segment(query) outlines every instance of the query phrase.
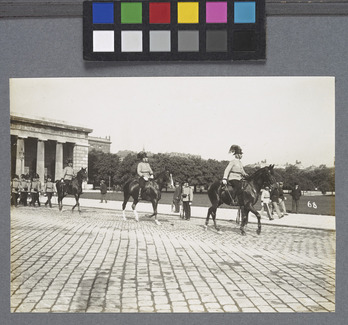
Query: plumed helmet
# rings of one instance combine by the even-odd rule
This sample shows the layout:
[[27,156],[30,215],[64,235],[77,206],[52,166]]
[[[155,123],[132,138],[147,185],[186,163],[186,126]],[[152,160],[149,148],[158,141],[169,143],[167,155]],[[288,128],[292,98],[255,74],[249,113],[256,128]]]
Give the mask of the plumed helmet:
[[22,179],[26,178],[26,175],[25,174],[21,174],[21,178],[24,178]]
[[17,174],[14,174],[13,178],[17,178],[18,179],[19,178]]
[[47,175],[47,179],[51,179],[51,176],[49,175]]
[[235,155],[238,154],[243,154],[242,149],[240,146],[236,145],[232,145],[230,148],[229,153],[231,153]]
[[143,152],[139,152],[137,155],[137,158],[141,160],[142,159],[147,157],[147,156],[146,152],[142,151]]
[[36,173],[34,176],[36,178],[40,178],[39,174]]

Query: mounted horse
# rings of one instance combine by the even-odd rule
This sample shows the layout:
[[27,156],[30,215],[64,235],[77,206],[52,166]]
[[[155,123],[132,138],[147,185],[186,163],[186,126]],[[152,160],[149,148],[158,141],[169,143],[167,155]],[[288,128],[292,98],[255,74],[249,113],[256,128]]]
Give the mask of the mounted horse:
[[[262,188],[266,186],[272,186],[275,182],[274,173],[273,169],[275,165],[270,165],[260,169],[250,176],[247,176],[242,182],[242,187],[241,191],[237,193],[237,204],[240,208],[242,216],[242,220],[240,229],[242,235],[246,235],[244,228],[248,219],[248,215],[250,211],[258,218],[258,225],[257,234],[261,234],[261,216],[254,206],[258,200]],[[208,195],[212,205],[208,210],[207,216],[205,224],[205,229],[207,229],[210,216],[211,215],[214,223],[215,229],[219,231],[220,230],[217,226],[216,221],[216,212],[218,207],[224,203],[231,206],[233,205],[232,194],[228,186],[223,185],[219,180],[211,184],[208,190]]]
[[80,196],[82,192],[82,182],[87,179],[87,168],[81,168],[81,169],[73,179],[72,178],[70,189],[69,186],[63,180],[59,180],[54,184],[56,184],[58,200],[59,211],[62,211],[63,206],[62,201],[64,197],[68,194],[70,194],[74,195],[76,202],[76,203],[72,208],[72,213],[76,206],[78,207],[78,211],[81,212],[80,208],[79,199]]
[[[147,216],[150,217],[155,217],[155,221],[158,226],[160,223],[157,219],[157,209],[158,203],[161,198],[161,191],[164,187],[168,185],[170,181],[170,173],[166,170],[156,175],[153,180],[149,180],[144,188],[141,193],[141,199],[152,203],[153,210],[153,214]],[[131,196],[134,200],[132,206],[133,212],[135,216],[136,221],[140,221],[136,210],[136,206],[139,201],[139,183],[138,178],[133,178],[126,182],[123,188],[124,200],[122,205],[123,215],[123,219],[126,220],[125,209],[128,201]]]

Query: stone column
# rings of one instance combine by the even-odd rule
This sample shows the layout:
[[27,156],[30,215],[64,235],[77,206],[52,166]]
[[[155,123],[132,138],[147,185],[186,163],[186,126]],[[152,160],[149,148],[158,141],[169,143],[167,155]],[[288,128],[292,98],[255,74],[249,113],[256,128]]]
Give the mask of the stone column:
[[62,178],[63,168],[63,143],[57,142],[56,145],[56,151],[55,170],[55,174],[54,179],[57,180],[61,179]]
[[19,176],[24,173],[24,166],[25,150],[24,139],[22,138],[17,137],[17,141],[16,158],[16,174]]
[[44,182],[45,174],[45,142],[42,140],[38,139],[37,146],[37,155],[36,172],[39,176],[42,183]]

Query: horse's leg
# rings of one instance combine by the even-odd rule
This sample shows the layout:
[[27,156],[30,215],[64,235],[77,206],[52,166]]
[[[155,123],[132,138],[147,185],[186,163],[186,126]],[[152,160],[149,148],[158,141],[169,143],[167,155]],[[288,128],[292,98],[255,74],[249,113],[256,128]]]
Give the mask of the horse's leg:
[[213,206],[211,206],[208,210],[206,220],[204,227],[205,232],[207,230],[210,216],[212,213]]
[[125,221],[127,220],[126,217],[125,209],[127,204],[130,197],[130,195],[128,194],[124,196],[124,199],[122,205],[122,212],[123,220]]
[[155,222],[157,225],[161,225],[161,224],[157,219],[157,210],[158,202],[157,200],[153,200],[152,203],[153,208],[154,212],[150,217],[154,216],[155,218]]
[[242,216],[240,231],[241,231],[241,235],[246,235],[246,233],[244,229],[244,228],[246,224],[248,211],[247,212],[244,206],[241,206],[241,216]]
[[138,198],[135,198],[133,203],[132,206],[133,211],[135,218],[136,221],[139,222],[139,218],[138,214],[136,210],[136,206],[138,202]]
[[217,226],[216,217],[217,207],[213,207],[212,213],[212,217],[214,224],[215,229],[219,232],[220,232],[220,228]]
[[258,220],[258,230],[257,228],[256,232],[259,236],[261,232],[261,216],[259,212],[252,206],[250,206],[249,209],[257,218]]
[[62,206],[63,208],[62,203],[62,197],[58,196],[58,201],[59,211],[62,211]]

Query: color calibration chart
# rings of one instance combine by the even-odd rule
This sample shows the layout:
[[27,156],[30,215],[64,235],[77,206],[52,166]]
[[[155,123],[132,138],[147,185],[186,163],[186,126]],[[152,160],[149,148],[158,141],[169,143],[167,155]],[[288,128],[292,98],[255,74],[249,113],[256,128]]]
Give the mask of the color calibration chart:
[[236,60],[265,60],[266,41],[265,30],[265,0],[191,1],[179,0],[175,1],[158,1],[154,0],[142,1],[121,1],[85,1],[83,8],[83,27],[84,59],[94,61],[152,61],[163,60],[167,61]]

